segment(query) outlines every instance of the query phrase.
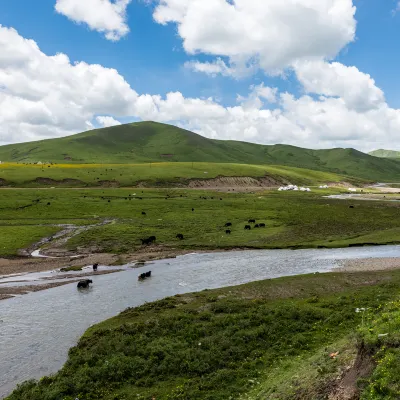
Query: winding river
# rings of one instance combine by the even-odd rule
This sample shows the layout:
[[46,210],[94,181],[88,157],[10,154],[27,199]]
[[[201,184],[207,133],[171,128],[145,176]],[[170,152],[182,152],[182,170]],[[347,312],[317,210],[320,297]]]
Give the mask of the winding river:
[[[31,378],[38,378],[56,372],[66,360],[68,349],[73,346],[88,327],[110,317],[114,316],[128,307],[136,306],[172,295],[236,285],[258,280],[317,272],[327,272],[338,267],[338,260],[359,258],[400,257],[400,246],[373,247],[338,249],[280,250],[249,251],[203,254],[193,254],[170,260],[157,261],[153,265],[138,269],[127,269],[115,274],[94,276],[93,281],[93,288],[86,292],[76,291],[76,284],[71,284],[6,300],[0,302],[0,398],[4,398],[18,383]],[[153,278],[142,282],[137,281],[138,273],[150,270],[153,270]]]

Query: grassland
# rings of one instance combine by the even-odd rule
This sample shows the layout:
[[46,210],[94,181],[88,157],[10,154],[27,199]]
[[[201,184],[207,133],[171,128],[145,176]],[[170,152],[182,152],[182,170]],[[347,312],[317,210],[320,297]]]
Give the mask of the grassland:
[[14,163],[4,163],[0,165],[0,178],[3,186],[20,187],[49,187],[53,186],[76,187],[101,187],[114,186],[131,187],[137,185],[155,187],[164,187],[187,186],[192,179],[212,179],[220,176],[227,177],[238,177],[269,178],[272,185],[278,186],[286,182],[301,185],[316,185],[345,181],[360,184],[367,182],[358,178],[352,178],[328,172],[316,171],[298,168],[272,165],[268,166],[221,163],[166,163],[130,164],[66,164],[44,165],[29,165]]
[[[148,163],[171,161],[178,162],[246,164],[247,165],[279,165],[333,173],[375,181],[388,182],[400,182],[400,161],[375,157],[363,153],[353,149],[310,150],[287,145],[277,145],[269,146],[233,141],[224,141],[208,139],[192,132],[168,125],[151,122],[143,122],[95,130],[63,138],[27,143],[0,146],[0,161],[29,163],[36,162],[103,164],[119,164]],[[66,178],[75,178],[73,175]],[[181,177],[185,175],[174,175]]]
[[[253,193],[214,193],[209,191],[165,189],[59,189],[2,189],[0,197],[0,234],[4,248],[0,250],[0,256],[16,255],[19,248],[28,246],[41,237],[62,229],[59,224],[94,225],[108,218],[112,223],[92,228],[74,237],[67,242],[66,247],[76,253],[86,248],[93,252],[131,253],[143,248],[139,239],[153,235],[157,237],[156,248],[197,250],[214,249],[258,248],[343,247],[351,245],[400,243],[400,229],[398,225],[398,215],[400,203],[356,200],[338,200],[322,198],[325,194],[339,193],[342,189],[319,190],[309,193],[268,191]],[[265,228],[243,231],[250,218],[266,224]],[[225,233],[227,221],[232,223],[230,236]],[[178,233],[184,234],[184,241],[176,238]]]
[[376,157],[387,158],[400,158],[400,151],[388,150],[380,149],[370,152],[369,154]]
[[[127,310],[118,316],[89,329],[75,348],[71,349],[68,361],[61,371],[54,376],[43,378],[38,382],[30,381],[19,387],[7,400],[92,400],[96,399],[115,400],[151,399],[153,395],[158,400],[225,400],[229,399],[256,400],[287,400],[340,398],[340,384],[345,384],[346,395],[355,394],[354,398],[371,399],[397,399],[399,394],[398,377],[398,344],[399,312],[398,287],[400,283],[400,271],[350,274],[321,274],[262,281],[241,286],[178,296]],[[355,313],[356,308],[364,308],[366,312]],[[386,332],[390,333],[381,340],[378,335]],[[337,358],[331,358],[329,353],[337,353]]]

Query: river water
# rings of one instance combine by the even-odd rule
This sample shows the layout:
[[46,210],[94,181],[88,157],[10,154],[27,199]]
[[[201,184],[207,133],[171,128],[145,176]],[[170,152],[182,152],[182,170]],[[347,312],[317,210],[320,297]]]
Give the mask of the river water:
[[[317,272],[328,272],[338,266],[338,260],[362,258],[400,257],[400,246],[383,246],[342,249],[276,250],[249,251],[188,255],[169,260],[158,261],[151,265],[138,269],[127,269],[122,272],[109,275],[100,275],[93,277],[93,287],[87,291],[78,291],[75,283],[6,300],[0,301],[0,398],[4,398],[18,383],[31,378],[38,378],[56,372],[66,361],[68,349],[73,346],[88,327],[117,314],[127,308],[173,295],[241,284],[258,280]],[[140,283],[137,279],[138,274],[152,269],[153,277]]]

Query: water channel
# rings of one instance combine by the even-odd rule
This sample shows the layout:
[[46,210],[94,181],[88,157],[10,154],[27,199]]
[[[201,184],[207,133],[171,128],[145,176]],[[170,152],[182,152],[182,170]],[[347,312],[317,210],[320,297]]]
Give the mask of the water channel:
[[[258,280],[317,272],[327,272],[339,266],[338,260],[364,258],[400,257],[400,246],[384,246],[342,249],[272,250],[201,254],[192,254],[174,259],[158,261],[149,266],[137,269],[127,268],[121,272],[109,275],[100,275],[93,277],[93,287],[87,291],[77,291],[76,283],[0,301],[0,398],[4,398],[19,383],[30,378],[38,378],[56,372],[66,360],[68,349],[73,346],[88,327],[117,314],[127,308],[173,295],[241,284]],[[138,273],[150,270],[154,271],[152,278],[141,282],[137,280]],[[26,279],[27,275],[18,277],[21,280]]]

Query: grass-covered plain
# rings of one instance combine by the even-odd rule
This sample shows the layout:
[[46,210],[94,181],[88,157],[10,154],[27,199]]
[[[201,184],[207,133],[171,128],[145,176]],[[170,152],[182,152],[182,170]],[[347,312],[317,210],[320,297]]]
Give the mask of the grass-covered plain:
[[[177,296],[128,310],[116,317],[90,328],[69,354],[69,360],[60,372],[37,382],[31,381],[20,386],[8,399],[13,400],[96,400],[116,400],[151,399],[153,395],[158,400],[220,400],[235,399],[262,400],[325,399],[334,394],[345,371],[353,367],[358,351],[368,337],[368,352],[372,355],[379,344],[378,333],[393,332],[384,341],[392,340],[392,349],[377,355],[378,365],[371,377],[365,376],[359,390],[363,399],[398,399],[398,381],[398,288],[400,281],[400,271],[344,274],[320,274],[263,281],[235,287]],[[391,316],[383,306],[388,303],[396,314],[396,320],[390,329]],[[356,308],[367,308],[370,319],[362,313],[355,312]],[[337,352],[338,356],[333,360],[329,354]],[[352,389],[357,390],[357,383],[355,378]]]
[[0,177],[3,181],[3,186],[28,187],[50,187],[54,186],[75,187],[89,187],[114,186],[131,187],[139,184],[152,187],[185,186],[193,179],[212,179],[220,176],[229,177],[248,177],[259,178],[268,177],[276,181],[278,186],[280,182],[289,182],[300,185],[316,185],[346,181],[356,184],[365,183],[362,179],[347,177],[333,173],[309,170],[300,168],[270,165],[255,165],[220,163],[191,163],[157,162],[159,163],[135,164],[67,164],[39,165],[16,163],[0,163]]
[[[400,242],[400,229],[398,225],[400,203],[374,201],[326,199],[322,195],[337,192],[341,189],[317,190],[310,193],[269,191],[253,193],[215,193],[208,191],[164,189],[137,189],[3,189],[0,193],[0,237],[4,239],[0,255],[7,256],[17,253],[18,249],[34,242],[40,237],[61,229],[58,224],[92,225],[107,219],[114,221],[109,224],[92,228],[71,239],[66,245],[72,250],[84,247],[100,252],[121,253],[130,253],[141,247],[140,239],[153,235],[157,237],[156,245],[168,248],[191,249],[278,248],[321,247],[343,247],[360,244],[383,244]],[[266,227],[244,231],[249,219],[254,219],[259,223],[265,223]],[[225,225],[228,221],[232,223],[231,234],[227,236]],[[184,241],[176,238],[178,233],[184,234]]]

